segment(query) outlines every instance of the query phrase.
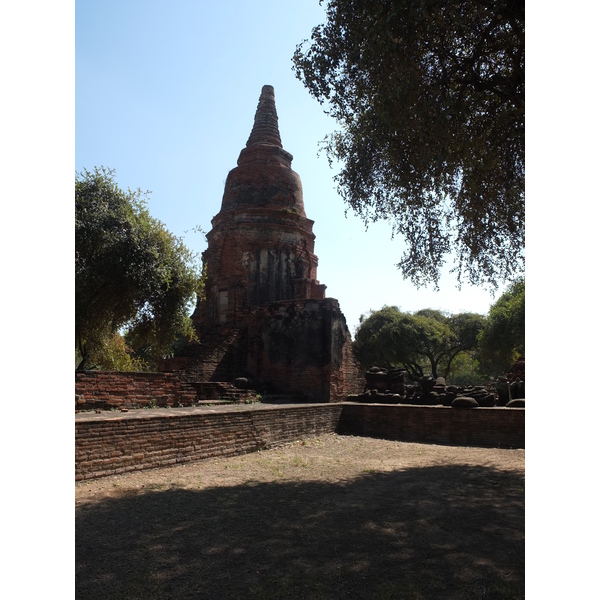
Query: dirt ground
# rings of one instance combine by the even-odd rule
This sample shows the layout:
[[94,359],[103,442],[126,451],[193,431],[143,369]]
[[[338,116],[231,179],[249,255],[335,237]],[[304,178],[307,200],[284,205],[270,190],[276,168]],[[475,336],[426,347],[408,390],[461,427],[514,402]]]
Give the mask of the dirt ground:
[[83,482],[76,484],[76,587],[78,600],[91,599],[331,599],[520,599],[525,597],[524,450],[489,449],[418,444],[331,434],[244,456],[206,460],[191,464]]

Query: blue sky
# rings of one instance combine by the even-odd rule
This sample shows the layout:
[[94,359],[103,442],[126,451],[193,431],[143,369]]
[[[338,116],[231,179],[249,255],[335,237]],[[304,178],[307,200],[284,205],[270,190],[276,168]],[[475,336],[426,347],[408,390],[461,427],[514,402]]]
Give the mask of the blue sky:
[[294,157],[292,167],[302,178],[306,215],[315,221],[315,252],[319,258],[318,279],[327,286],[327,295],[338,299],[353,334],[361,314],[392,304],[409,311],[432,307],[451,312],[470,311],[486,314],[494,298],[484,289],[464,285],[459,292],[453,275],[444,276],[438,293],[432,287],[417,289],[394,266],[401,260],[404,244],[400,237],[392,240],[390,224],[378,223],[366,227],[351,211],[345,218],[345,206],[334,185],[335,166],[331,170],[325,155],[318,156],[319,142],[337,126],[293,74],[291,59],[297,44],[310,37],[312,28],[324,20],[324,11],[316,0],[258,0],[250,3],[241,0],[107,1],[78,0],[75,6],[75,170],[103,165],[115,169],[117,181],[124,188],[150,190],[149,211],[197,253],[206,247],[203,235],[191,231],[197,225],[207,232],[220,208],[224,183],[250,133],[261,88],[265,84],[274,85],[282,144]]
[[401,239],[392,240],[389,223],[366,226],[350,212],[344,217],[345,205],[335,190],[334,173],[324,155],[318,156],[319,142],[337,127],[294,75],[290,61],[297,44],[310,37],[312,28],[324,20],[324,11],[315,0],[284,2],[277,0],[225,0],[218,2],[203,0],[146,1],[78,0],[75,6],[75,162],[77,171],[102,165],[115,169],[117,181],[124,188],[150,190],[149,210],[194,251],[201,252],[207,246],[201,234],[191,232],[196,225],[207,231],[220,208],[224,183],[250,133],[261,88],[265,84],[274,85],[282,143],[294,157],[292,167],[302,178],[306,215],[315,221],[315,252],[319,258],[318,279],[327,286],[327,295],[338,299],[352,333],[361,314],[388,304],[409,311],[433,307],[452,312],[469,311],[486,314],[493,299],[488,291],[466,285],[458,292],[453,275],[443,277],[439,293],[430,288],[415,289],[396,268],[405,247]]

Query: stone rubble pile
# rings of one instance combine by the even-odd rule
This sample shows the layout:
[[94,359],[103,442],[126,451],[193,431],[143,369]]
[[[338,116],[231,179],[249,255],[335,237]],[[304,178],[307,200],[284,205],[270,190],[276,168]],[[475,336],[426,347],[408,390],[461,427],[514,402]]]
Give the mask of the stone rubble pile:
[[350,398],[354,401],[367,403],[405,404],[434,406],[438,405],[457,408],[470,408],[503,406],[514,408],[525,406],[524,357],[520,357],[507,376],[501,376],[492,385],[447,385],[443,376],[435,379],[431,376],[422,377],[418,382],[411,382],[406,369],[392,368],[388,369],[372,366],[365,374],[366,381],[363,393]]

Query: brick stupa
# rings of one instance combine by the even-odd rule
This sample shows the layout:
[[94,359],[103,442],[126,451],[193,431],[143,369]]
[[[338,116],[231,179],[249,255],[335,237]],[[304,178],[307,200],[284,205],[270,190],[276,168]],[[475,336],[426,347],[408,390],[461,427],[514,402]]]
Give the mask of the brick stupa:
[[263,86],[251,134],[237,161],[237,166],[228,173],[220,211],[212,220],[212,229],[207,235],[208,247],[202,256],[206,269],[205,299],[199,302],[192,317],[200,342],[189,346],[183,353],[187,361],[184,367],[189,381],[232,381],[240,377],[266,385],[276,393],[293,395],[306,401],[333,402],[345,399],[348,394],[362,391],[362,379],[352,351],[350,334],[337,300],[325,297],[325,287],[317,279],[318,260],[314,252],[313,220],[306,218],[300,176],[291,169],[292,155],[283,149],[279,132],[273,86]]

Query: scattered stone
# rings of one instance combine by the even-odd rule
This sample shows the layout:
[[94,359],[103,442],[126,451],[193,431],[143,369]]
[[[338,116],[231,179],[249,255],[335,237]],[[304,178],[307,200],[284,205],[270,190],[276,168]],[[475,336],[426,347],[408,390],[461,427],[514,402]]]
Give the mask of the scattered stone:
[[510,394],[512,399],[524,399],[525,395],[525,386],[524,382],[519,378],[521,377],[517,377],[510,385]]
[[441,397],[441,402],[443,406],[450,407],[453,401],[456,397],[456,393],[446,393],[442,399]]
[[451,406],[454,408],[473,408],[480,407],[478,403],[474,398],[466,396],[458,396],[452,401]]
[[[524,376],[524,357],[521,357],[507,376],[500,376],[495,382],[484,385],[447,385],[444,377],[433,378],[429,375],[421,378],[415,383],[409,383],[410,379],[408,372],[404,369],[382,369],[377,366],[370,367],[365,374],[366,384],[364,388],[365,400],[367,403],[371,397],[379,394],[378,399],[373,401],[381,402],[382,395],[394,394],[394,401],[401,404],[422,405],[437,405],[461,407],[477,407],[492,408],[498,406],[506,406],[512,400],[524,399],[524,380],[519,376],[515,376],[516,371]],[[511,407],[524,406],[524,403],[520,404],[514,403]]]
[[482,396],[483,397],[477,399],[478,404],[482,407],[494,407],[496,398],[494,394],[486,394]]
[[498,395],[498,400],[497,404],[500,406],[505,406],[510,400],[510,388],[508,378],[504,376],[500,376],[495,383],[495,387],[497,391]]
[[515,399],[510,401],[506,406],[509,408],[525,408],[525,399],[523,398],[518,398],[520,399]]
[[439,402],[439,395],[436,391],[432,391],[427,394],[426,400],[426,404],[431,405],[437,405]]
[[239,377],[234,380],[234,384],[236,388],[241,389],[248,389],[249,385],[249,381],[247,378],[243,377]]

